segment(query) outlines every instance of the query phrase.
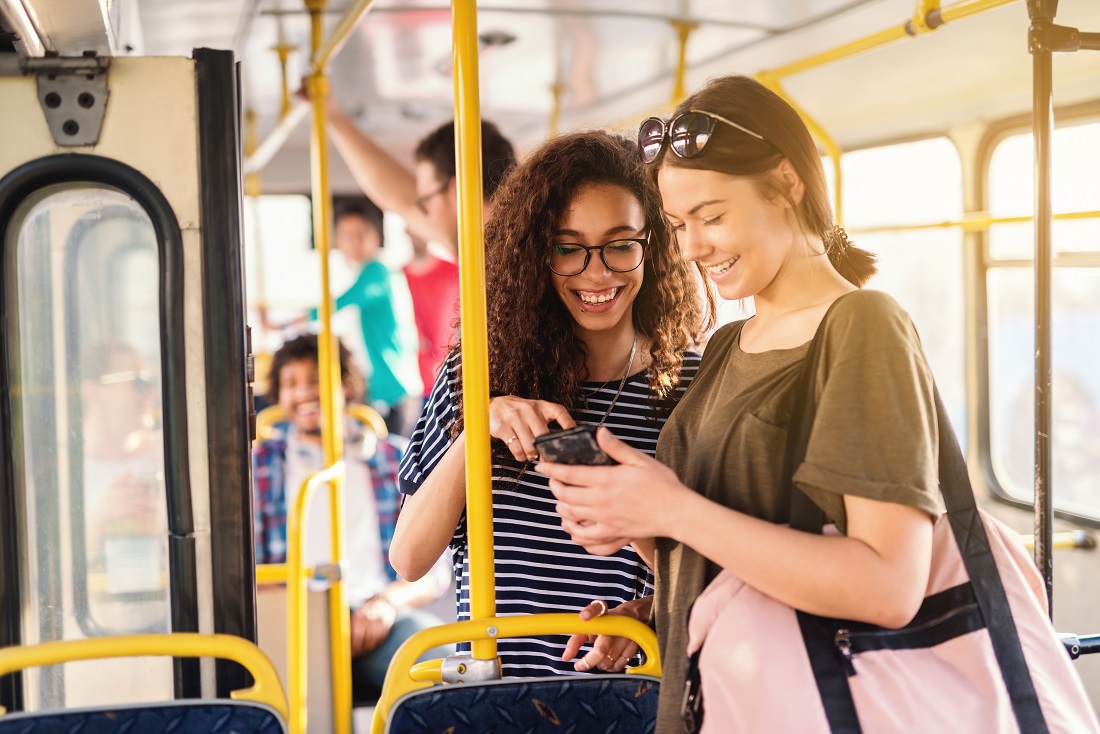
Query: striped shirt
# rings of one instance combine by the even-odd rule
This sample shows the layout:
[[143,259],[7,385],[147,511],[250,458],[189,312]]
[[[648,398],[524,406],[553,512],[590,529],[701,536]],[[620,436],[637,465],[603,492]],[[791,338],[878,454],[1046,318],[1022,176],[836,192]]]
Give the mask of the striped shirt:
[[[546,478],[495,450],[492,470],[493,516],[497,616],[560,612],[575,613],[593,600],[604,599],[610,607],[653,593],[651,573],[629,545],[610,557],[591,556],[563,531]],[[597,425],[614,400],[604,425],[631,446],[653,456],[664,418],[657,418],[644,371],[629,377],[616,401],[620,380],[603,383],[581,383],[582,401],[571,415],[580,424]],[[457,418],[455,406],[462,389],[457,376],[458,354],[451,354],[444,363],[406,451],[400,469],[401,492],[414,494],[451,445],[450,430]],[[567,636],[499,640],[498,649],[505,675],[522,677],[574,672],[573,663],[560,660]],[[452,539],[459,620],[469,619],[469,560],[464,513]],[[679,385],[673,397],[678,400],[697,371],[700,355],[686,352]]]

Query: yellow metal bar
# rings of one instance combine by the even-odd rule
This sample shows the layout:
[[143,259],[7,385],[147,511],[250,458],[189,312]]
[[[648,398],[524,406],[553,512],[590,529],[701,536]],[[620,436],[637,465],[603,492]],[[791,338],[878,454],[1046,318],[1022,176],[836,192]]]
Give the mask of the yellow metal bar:
[[[853,234],[906,231],[913,230],[941,229],[958,227],[968,232],[979,231],[987,229],[994,225],[1001,224],[1028,223],[1034,219],[1030,216],[994,217],[984,213],[976,213],[961,220],[951,220],[931,223],[875,226],[848,229]],[[1055,220],[1076,220],[1096,218],[1100,218],[1100,210],[1083,211],[1060,213],[1052,215]]]
[[284,43],[281,39],[282,35],[281,31],[282,23],[281,16],[278,16],[280,32],[280,42],[272,47],[279,58],[281,82],[282,86],[281,93],[281,98],[280,119],[285,118],[289,113],[292,106],[292,96],[290,90],[290,80],[288,74],[288,62],[289,54],[296,49],[294,46]]
[[[470,556],[470,594],[471,616],[475,620],[495,616],[495,592],[490,453],[488,415],[488,369],[482,201],[480,115],[478,76],[478,37],[475,0],[454,0],[452,7],[457,177],[459,202],[461,326],[464,422],[466,439],[467,539]],[[473,654],[476,659],[489,660],[497,657],[495,639],[483,638],[473,643]]]
[[940,10],[940,4],[939,0],[918,0],[915,7],[913,16],[910,22],[913,30],[914,34],[924,33],[935,29],[938,25],[933,25],[928,22],[931,14]]
[[[310,75],[326,69],[331,60],[339,51],[366,14],[374,0],[357,0],[347,7],[329,38],[322,43],[316,39],[313,46]],[[307,0],[307,6],[312,2],[317,0]]]
[[256,148],[254,152],[244,159],[243,170],[246,175],[255,174],[262,170],[278,152],[286,141],[308,113],[311,105],[305,101],[296,101],[285,116],[281,117],[275,128],[268,135]]
[[[329,42],[323,42],[323,16],[326,0],[305,0],[311,23],[312,66],[307,81],[312,109],[311,153],[314,236],[321,263],[321,299],[319,311],[321,330],[318,337],[322,427],[322,447],[326,466],[334,466],[343,455],[343,396],[336,338],[331,329],[333,306],[330,288],[329,257],[332,232],[332,220],[326,127],[328,89],[327,64],[370,3],[360,0],[342,18]],[[329,590],[330,633],[334,718],[336,734],[351,734],[350,621],[343,579],[332,584]],[[344,496],[341,476],[329,483],[332,561],[342,565],[346,554]],[[304,734],[306,700],[303,696],[295,701],[302,709],[302,730],[291,729],[292,734]],[[305,629],[300,627],[294,631],[302,637],[297,643],[304,644]]]
[[[174,633],[110,637],[48,642],[35,645],[0,648],[0,677],[24,669],[84,660],[131,657],[166,656],[185,658],[204,657],[232,660],[245,667],[255,680],[250,688],[231,692],[231,697],[236,700],[254,701],[272,707],[284,720],[288,719],[287,702],[277,673],[271,662],[258,647],[243,638],[224,634]],[[5,713],[4,707],[0,706],[0,715]]]
[[560,83],[555,83],[551,85],[552,103],[552,107],[548,122],[547,139],[552,138],[558,135],[560,131],[560,124],[561,102],[562,96],[565,90],[565,86]]
[[[246,174],[258,172],[272,159],[304,117],[309,108],[309,103],[290,100],[291,106],[287,110],[284,97],[284,112],[275,128],[258,146],[254,155],[246,157],[244,163],[244,170]],[[311,68],[307,76],[312,76],[319,70],[326,70],[327,66],[368,10],[372,0],[359,0],[345,11],[331,37],[326,41],[321,41],[319,36],[314,36],[314,41]]]
[[692,32],[698,28],[698,24],[672,20],[671,25],[676,29],[678,38],[678,58],[673,89],[670,101],[670,106],[676,106],[686,95],[685,80],[687,64],[687,56],[686,51],[689,38]]
[[[302,734],[306,733],[307,719],[306,703],[307,699],[307,608],[306,585],[308,578],[302,559],[307,537],[305,520],[313,495],[320,486],[327,482],[331,487],[338,484],[344,477],[344,462],[338,462],[310,476],[303,484],[293,506],[287,513],[287,557],[286,572],[288,607],[287,613],[288,677],[289,701],[291,716],[288,722],[291,734]],[[336,709],[334,718],[338,723],[340,710]],[[348,710],[350,716],[350,688]],[[348,645],[344,650],[350,653]]]
[[941,17],[944,23],[950,22],[966,18],[1012,2],[1015,0],[969,0],[964,2],[960,2],[942,9],[940,12]]
[[551,635],[567,635],[577,633],[614,635],[628,638],[637,643],[645,655],[645,663],[627,670],[627,674],[661,676],[661,660],[654,631],[638,620],[620,616],[603,616],[583,623],[576,614],[558,613],[470,620],[431,628],[414,634],[397,651],[391,661],[381,696],[376,706],[372,727],[372,734],[381,734],[394,703],[402,696],[415,690],[431,687],[433,681],[426,676],[436,667],[414,663],[419,657],[432,648],[461,641],[495,640],[499,638],[529,637]]
[[[1095,549],[1097,544],[1095,538],[1088,532],[1084,530],[1076,530],[1072,531],[1053,533],[1052,547],[1056,549]],[[1023,543],[1028,550],[1034,550],[1034,535],[1022,536]]]
[[287,566],[284,562],[279,564],[257,564],[256,569],[256,581],[257,585],[279,584],[285,584],[288,577]]
[[[911,36],[915,32],[935,30],[922,21],[923,29],[911,28],[909,21],[879,32],[837,47],[773,69],[766,73],[776,78],[786,77],[838,60],[859,54]],[[944,23],[966,17],[1013,2],[1015,0],[973,0],[965,2],[961,2],[941,10],[940,15]],[[920,7],[926,3],[918,3],[918,13]]]
[[842,149],[820,124],[816,122],[813,118],[787,95],[774,72],[761,72],[756,75],[757,80],[788,102],[799,114],[810,131],[826,151],[833,165],[835,186],[834,197],[835,217],[837,226],[843,226],[843,185],[841,163]]

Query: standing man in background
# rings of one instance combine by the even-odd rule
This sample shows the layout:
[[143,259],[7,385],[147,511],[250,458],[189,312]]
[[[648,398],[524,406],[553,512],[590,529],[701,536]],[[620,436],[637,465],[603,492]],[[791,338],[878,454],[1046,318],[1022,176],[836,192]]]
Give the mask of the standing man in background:
[[[328,131],[337,149],[363,192],[383,210],[401,216],[412,233],[428,241],[440,243],[456,254],[458,245],[458,216],[454,120],[446,122],[418,142],[414,155],[416,169],[412,172],[361,130],[331,99],[328,108]],[[491,199],[497,188],[516,161],[513,147],[494,124],[483,120],[481,128],[483,193],[487,216],[491,208]]]
[[[384,211],[396,214],[404,219],[414,250],[413,260],[404,269],[412,299],[419,339],[419,366],[425,396],[429,393],[453,333],[453,324],[458,314],[458,268],[454,261],[458,246],[458,218],[455,129],[453,120],[438,127],[419,142],[414,154],[415,168],[412,172],[357,127],[331,99],[328,108],[328,131],[335,145],[363,192]],[[482,181],[486,219],[491,212],[492,198],[507,173],[517,163],[513,147],[494,124],[483,120],[481,129],[482,145]],[[448,256],[432,252],[429,242],[445,246]]]

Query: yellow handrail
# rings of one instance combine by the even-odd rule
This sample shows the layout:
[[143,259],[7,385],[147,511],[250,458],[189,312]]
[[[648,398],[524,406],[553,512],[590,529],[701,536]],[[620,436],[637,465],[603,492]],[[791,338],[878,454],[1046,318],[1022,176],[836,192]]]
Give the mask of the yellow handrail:
[[[965,0],[938,11],[942,22],[938,25],[923,23],[917,28],[911,20],[834,48],[776,68],[762,72],[775,79],[779,79],[842,59],[862,53],[917,34],[932,31],[950,21],[963,18],[1013,2],[1016,0]],[[922,0],[918,0],[916,15],[928,4]]]
[[439,669],[435,662],[416,665],[415,661],[427,651],[435,647],[468,640],[474,643],[506,638],[583,633],[593,635],[603,634],[629,638],[639,645],[645,656],[646,663],[626,670],[627,674],[661,676],[661,661],[655,633],[645,624],[637,620],[621,616],[603,616],[582,623],[576,614],[556,613],[468,620],[427,629],[413,635],[398,649],[390,663],[381,697],[376,705],[372,728],[372,734],[381,734],[394,704],[400,697],[416,690],[429,687],[440,679],[431,675]]
[[[472,0],[453,0],[452,12],[455,103],[456,113],[455,126],[460,238],[459,257],[460,267],[461,335],[463,386],[463,411],[466,440],[466,478],[471,618],[476,620],[495,616],[495,586],[493,552],[491,477],[488,414],[488,371],[485,278],[482,224],[482,199],[481,150],[476,3]],[[489,637],[473,643],[474,658],[489,660],[497,657],[495,641]]]
[[[307,113],[311,103],[303,101],[295,102],[288,110],[284,103],[284,108],[276,127],[257,147],[255,153],[245,158],[243,168],[245,174],[258,173],[272,159]],[[307,76],[311,76],[327,70],[328,65],[369,10],[372,0],[358,0],[345,10],[331,36],[323,42],[318,41],[314,43],[311,58],[311,66]]]
[[[255,680],[250,688],[231,692],[231,698],[256,702],[270,706],[285,720],[289,719],[287,702],[277,672],[269,659],[254,644],[240,637],[223,634],[173,633],[110,637],[47,642],[34,645],[0,648],[0,677],[26,668],[53,665],[76,661],[125,657],[169,656],[174,657],[207,657],[231,660],[245,667]],[[5,708],[0,705],[0,715],[5,714]]]
[[811,133],[825,149],[833,165],[835,186],[834,191],[834,212],[837,226],[843,226],[843,209],[842,205],[843,185],[841,163],[842,149],[827,131],[790,97],[782,87],[777,76],[769,72],[761,72],[756,75],[757,80],[788,102],[796,111],[804,121]]
[[[953,220],[916,224],[886,225],[850,228],[852,234],[947,228],[959,227],[968,232],[985,230],[994,225],[1001,224],[1025,223],[1033,221],[1033,217],[1029,215],[1002,217],[994,217],[982,212],[978,212],[967,216],[961,220]],[[1058,213],[1053,215],[1054,220],[1074,220],[1096,218],[1100,218],[1100,210]]]
[[[345,413],[352,418],[370,430],[380,439],[386,439],[389,435],[384,420],[379,413],[370,406],[354,403],[345,404]],[[263,440],[271,437],[273,426],[281,422],[289,421],[289,417],[279,405],[271,405],[259,412],[256,417],[256,430],[257,440]]]
[[[291,734],[305,734],[307,718],[307,621],[306,584],[308,579],[302,558],[306,540],[306,514],[315,491],[323,484],[329,483],[331,492],[339,492],[338,486],[344,475],[344,462],[337,462],[327,468],[309,476],[302,486],[292,507],[288,508],[286,532],[287,552],[286,574],[287,588],[287,634],[289,703],[291,715],[288,721]],[[335,710],[333,719],[338,723],[342,717],[340,708]],[[350,643],[342,648],[350,656]],[[347,711],[350,715],[350,684]],[[348,615],[344,613],[345,629]],[[342,581],[336,581],[333,586],[341,585]],[[350,661],[347,674],[350,678]]]

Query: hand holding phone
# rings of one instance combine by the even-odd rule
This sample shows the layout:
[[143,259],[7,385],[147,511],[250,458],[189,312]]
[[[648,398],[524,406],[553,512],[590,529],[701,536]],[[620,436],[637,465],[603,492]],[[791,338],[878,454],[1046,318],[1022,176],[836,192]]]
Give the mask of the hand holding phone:
[[611,458],[599,447],[596,437],[596,428],[589,425],[581,425],[572,428],[551,432],[535,438],[534,444],[539,453],[540,459],[556,463],[576,465],[614,465],[619,463]]

